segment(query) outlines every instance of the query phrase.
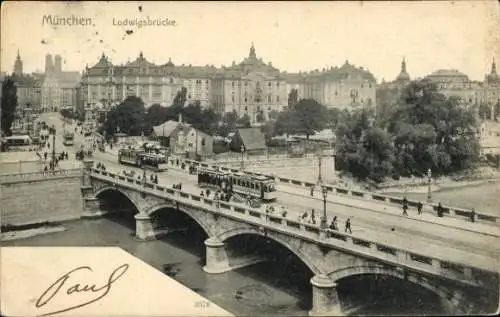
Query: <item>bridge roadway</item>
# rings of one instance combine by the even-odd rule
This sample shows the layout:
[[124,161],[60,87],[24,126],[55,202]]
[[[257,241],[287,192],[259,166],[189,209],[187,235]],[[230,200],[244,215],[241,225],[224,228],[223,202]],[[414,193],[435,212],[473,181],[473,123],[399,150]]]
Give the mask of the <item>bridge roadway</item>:
[[[481,223],[470,223],[459,219],[445,218],[438,218],[429,214],[411,215],[412,209],[409,217],[402,217],[400,209],[383,203],[368,202],[353,198],[330,194],[327,199],[327,217],[330,222],[334,215],[338,217],[338,224],[341,231],[347,217],[351,217],[353,235],[358,237],[403,249],[411,249],[416,252],[448,261],[485,269],[494,272],[499,270],[500,247],[499,238],[500,234],[498,226]],[[314,197],[309,196],[309,190],[279,183],[278,201],[276,205],[286,205],[288,213],[286,218],[298,219],[303,212],[315,209],[318,223],[323,209],[323,201],[320,193],[316,192]],[[180,182],[183,184],[183,190],[192,194],[199,194],[201,190],[196,184],[197,180],[196,175],[191,175],[179,169],[171,168],[166,172],[158,173],[159,184],[168,187]],[[116,155],[108,152],[104,153],[96,152],[94,158],[96,162],[100,161],[104,163],[109,172],[121,173],[124,169],[133,170],[142,173],[140,169],[118,164]],[[74,148],[78,148],[83,140],[82,136],[76,135]],[[58,121],[61,126],[60,119],[56,115],[48,118],[50,122]],[[266,206],[262,205],[260,209],[265,210]]]
[[[350,206],[340,205],[327,201],[327,217],[331,220],[335,214],[339,219],[340,228],[343,232],[343,223],[347,217],[351,217],[353,236],[383,244],[397,248],[409,250],[432,257],[496,272],[499,268],[498,261],[500,253],[500,247],[498,235],[494,235],[452,227],[448,227],[430,222],[424,223],[389,213],[377,213]],[[278,205],[285,203],[288,211],[287,218],[295,220],[299,218],[305,210],[315,209],[319,218],[323,205],[322,201],[306,195],[298,195],[280,191],[278,195]],[[159,185],[170,187],[179,182],[183,183],[182,191],[192,194],[199,195],[201,190],[196,184],[196,175],[190,175],[179,170],[170,169],[166,172],[158,173]],[[108,172],[122,174],[124,169],[134,170],[141,175],[143,170],[132,167],[116,164],[116,158],[108,153],[99,153],[94,156],[96,160],[104,163]],[[263,205],[259,208],[264,211],[267,206]]]

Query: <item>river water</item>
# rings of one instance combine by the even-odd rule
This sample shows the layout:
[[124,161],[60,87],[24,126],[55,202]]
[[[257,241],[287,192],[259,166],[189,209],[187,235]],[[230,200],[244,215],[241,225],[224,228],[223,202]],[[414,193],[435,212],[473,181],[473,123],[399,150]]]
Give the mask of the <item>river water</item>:
[[[65,223],[66,231],[53,233],[29,238],[2,242],[2,246],[118,246],[144,261],[225,309],[237,315],[257,315],[306,316],[311,307],[311,287],[309,281],[312,275],[305,265],[286,249],[265,241],[251,241],[259,244],[259,248],[265,250],[269,261],[229,272],[215,275],[205,273],[202,269],[205,262],[205,248],[203,242],[207,237],[202,229],[186,217],[185,224],[187,231],[173,233],[159,240],[145,242],[139,241],[134,237],[135,225],[133,214],[120,213],[93,220],[81,220]],[[418,286],[390,278],[372,276],[349,278],[340,281],[337,287],[342,307],[348,314],[365,315],[372,314],[423,315],[444,313],[439,300],[436,295]],[[244,249],[250,240],[232,241]]]

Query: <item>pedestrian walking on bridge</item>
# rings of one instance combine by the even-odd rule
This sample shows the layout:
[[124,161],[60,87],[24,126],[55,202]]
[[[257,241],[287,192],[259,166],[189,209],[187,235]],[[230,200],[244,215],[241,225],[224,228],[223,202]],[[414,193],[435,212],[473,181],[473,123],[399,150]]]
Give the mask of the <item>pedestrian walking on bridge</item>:
[[471,222],[475,222],[475,210],[473,207],[471,211],[470,218]]
[[345,223],[345,232],[346,234],[348,230],[350,234],[352,234],[351,227],[351,222],[350,218],[347,218],[346,222]]
[[418,214],[421,214],[422,212],[423,204],[420,202],[418,202],[417,206],[417,210]]
[[402,202],[403,208],[403,214],[401,215],[405,216],[408,216],[407,212],[408,206],[408,202],[406,197],[405,196]]

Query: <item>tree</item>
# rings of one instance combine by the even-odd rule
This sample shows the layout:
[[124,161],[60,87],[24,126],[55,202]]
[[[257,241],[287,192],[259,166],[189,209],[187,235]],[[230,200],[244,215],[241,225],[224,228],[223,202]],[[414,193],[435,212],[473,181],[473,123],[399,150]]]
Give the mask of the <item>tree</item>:
[[392,172],[394,159],[394,150],[390,135],[382,129],[370,125],[369,114],[368,110],[362,108],[346,114],[344,122],[338,124],[336,131],[337,142],[336,145],[336,163],[339,169],[350,172],[353,176],[362,180],[369,179],[380,182]]
[[297,104],[298,100],[298,93],[297,89],[293,88],[290,92],[288,96],[288,108],[291,109]]
[[271,110],[269,113],[269,119],[274,120],[276,120],[278,118],[279,114],[279,112],[275,110]]
[[291,110],[289,121],[289,125],[293,133],[298,133],[305,134],[307,139],[309,139],[309,136],[325,128],[327,121],[326,111],[326,107],[320,104],[313,99],[301,99]]
[[12,133],[11,127],[14,120],[18,101],[17,98],[17,89],[13,80],[11,77],[6,77],[2,85],[1,110],[1,127],[3,132],[9,137]]
[[481,103],[479,106],[478,113],[479,111],[479,117],[484,120],[488,119],[492,119],[491,116],[491,107],[484,103]]
[[336,108],[330,108],[328,109],[327,110],[327,126],[332,129],[336,127],[342,114],[342,112],[340,109]]
[[477,135],[478,123],[474,114],[474,110],[462,107],[458,98],[454,97],[447,97],[439,93],[435,85],[425,80],[411,82],[402,93],[401,98],[388,121],[388,130],[394,137],[398,171],[409,174],[424,175],[429,167],[434,175],[445,174],[473,167],[479,158],[479,136]]
[[256,120],[257,122],[261,123],[265,121],[265,118],[263,110],[261,110],[257,113]]
[[130,96],[115,108],[109,111],[105,125],[104,123],[106,134],[112,135],[116,132],[118,126],[120,131],[129,135],[137,136],[150,129],[150,123],[148,125],[146,113],[143,101],[139,98],[135,96]]
[[250,118],[248,114],[244,114],[241,118],[238,119],[236,123],[244,128],[250,128],[251,126]]
[[173,105],[171,106],[176,106],[182,108],[184,107],[187,99],[187,89],[186,87],[182,87],[180,91],[178,91],[175,98],[174,97]]

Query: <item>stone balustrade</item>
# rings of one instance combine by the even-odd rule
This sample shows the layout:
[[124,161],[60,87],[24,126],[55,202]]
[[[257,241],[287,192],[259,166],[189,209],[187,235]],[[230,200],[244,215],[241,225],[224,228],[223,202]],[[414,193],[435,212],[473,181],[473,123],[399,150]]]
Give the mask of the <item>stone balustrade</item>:
[[[370,192],[339,187],[331,185],[326,185],[327,191],[334,193],[366,200],[368,201],[381,202],[397,206],[402,208],[403,198]],[[317,184],[305,181],[253,172],[246,171],[204,163],[187,159],[180,160],[186,164],[185,169],[187,170],[189,164],[207,168],[218,168],[224,171],[237,172],[244,172],[250,175],[273,177],[278,182],[300,187],[308,188],[316,186]],[[472,210],[458,207],[449,206],[442,204],[443,210],[443,217],[450,217],[460,219],[470,219],[472,214]],[[477,221],[494,224],[500,224],[500,216],[489,214],[482,212],[475,211],[475,221]],[[439,204],[420,201],[422,203],[424,209],[436,211]],[[416,207],[419,201],[408,199],[408,205],[411,206]],[[175,160],[170,160],[170,164],[176,164]]]
[[497,272],[498,268],[494,264],[478,263],[477,268],[458,263],[454,263],[414,252],[410,249],[396,248],[381,242],[373,241],[354,235],[328,229],[323,229],[317,226],[301,222],[277,215],[272,215],[260,210],[224,201],[220,201],[170,188],[160,185],[142,181],[129,177],[93,168],[91,171],[92,177],[134,189],[141,192],[169,199],[233,219],[259,226],[263,230],[271,230],[281,232],[325,246],[340,249],[369,258],[373,258],[393,265],[402,266],[430,274],[437,275],[472,285],[483,285],[479,277],[488,272]]
[[7,174],[0,174],[0,182],[3,183],[21,182],[28,181],[32,181],[48,179],[52,178],[69,177],[79,176],[82,174],[82,170],[79,167],[75,169],[62,169],[53,171],[49,171],[45,172],[44,171],[36,172],[25,173]]

